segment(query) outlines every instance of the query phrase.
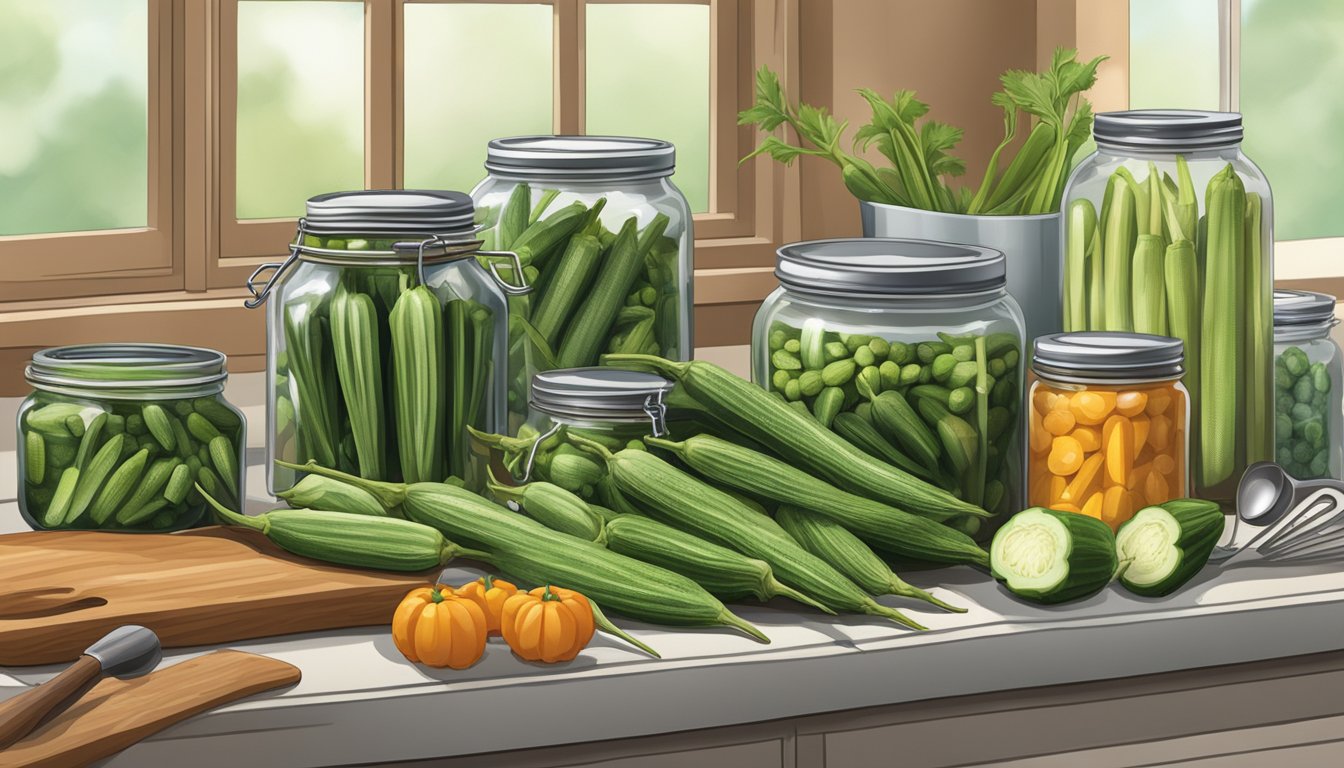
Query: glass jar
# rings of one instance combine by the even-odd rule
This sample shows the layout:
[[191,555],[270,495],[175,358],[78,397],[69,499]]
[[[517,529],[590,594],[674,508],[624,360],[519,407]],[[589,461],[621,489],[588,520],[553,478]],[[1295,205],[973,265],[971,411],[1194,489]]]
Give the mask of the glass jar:
[[207,505],[194,486],[198,483],[228,508],[241,509],[245,494],[245,419],[222,395],[227,376],[225,355],[213,350],[154,344],[92,344],[45,349],[35,354],[24,373],[33,390],[18,409],[19,510],[33,529],[86,529],[163,532],[193,527],[202,520]]
[[1336,297],[1308,291],[1276,290],[1274,294],[1274,356],[1275,460],[1291,475],[1300,480],[1331,478],[1344,479],[1344,400],[1340,386],[1344,371],[1340,348],[1331,337],[1331,330],[1338,322],[1335,318]]
[[1269,184],[1257,166],[1241,152],[1242,120],[1238,113],[1157,110],[1098,114],[1093,127],[1098,150],[1075,168],[1064,193],[1064,330],[1098,330],[1166,334],[1182,338],[1187,349],[1185,383],[1190,392],[1193,495],[1231,506],[1242,471],[1251,463],[1272,458],[1274,421],[1271,409],[1272,345],[1272,200]]
[[670,179],[675,169],[675,149],[663,140],[591,136],[528,136],[491,140],[487,150],[487,176],[472,192],[487,245],[518,251],[530,280],[539,286],[535,295],[510,300],[509,386],[510,432],[515,431],[526,417],[529,381],[536,371],[594,366],[605,352],[645,352],[676,360],[689,360],[692,353],[692,215],[687,201]]
[[[915,240],[856,238],[795,243],[779,249],[775,273],[781,285],[766,299],[755,316],[752,339],[753,380],[801,410],[805,410],[862,449],[995,513],[1019,509],[1022,487],[1019,412],[1024,324],[1021,310],[1005,288],[1005,257],[992,249]],[[869,403],[879,397],[893,401],[914,420],[902,426],[874,417]]]
[[575,434],[601,443],[614,452],[629,447],[644,449],[643,437],[668,435],[668,409],[665,399],[673,383],[655,374],[600,367],[575,369],[560,369],[534,374],[531,384],[529,416],[516,437],[505,446],[506,466],[520,483],[540,478],[590,499],[596,491],[599,498],[605,497],[599,488],[606,471],[599,459],[564,441],[565,434]]
[[[441,481],[450,476],[464,478],[473,488],[481,478],[467,443],[467,427],[496,432],[504,418],[504,379],[495,373],[495,362],[506,359],[506,293],[524,295],[529,287],[513,285],[502,276],[493,257],[513,255],[483,251],[474,230],[472,201],[460,192],[370,190],[321,195],[310,199],[287,261],[260,267],[249,282],[255,298],[247,306],[257,307],[272,294],[268,311],[268,403],[267,480],[272,495],[288,489],[298,480],[296,470],[275,464],[277,459],[297,465],[312,461],[375,480]],[[260,291],[254,281],[263,270],[275,271]]]
[[1178,339],[1153,335],[1111,332],[1077,332],[1042,336],[1035,341],[1032,370],[1037,375],[1030,392],[1028,495],[1030,505],[1089,515],[1116,529],[1143,507],[1187,496],[1189,402],[1183,383],[1183,343]]

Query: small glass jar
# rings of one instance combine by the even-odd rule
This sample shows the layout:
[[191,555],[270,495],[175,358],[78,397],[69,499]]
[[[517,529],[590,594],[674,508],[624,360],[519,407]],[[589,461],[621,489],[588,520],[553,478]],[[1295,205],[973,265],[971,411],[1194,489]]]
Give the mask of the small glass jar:
[[93,344],[46,349],[35,354],[24,375],[34,390],[18,409],[19,510],[33,529],[85,529],[164,532],[192,527],[201,521],[207,505],[195,487],[198,483],[222,504],[239,510],[245,497],[245,421],[241,412],[226,401],[222,393],[227,376],[225,355],[213,350],[154,344]]
[[1340,386],[1344,373],[1340,347],[1331,339],[1331,330],[1338,322],[1335,317],[1336,298],[1330,295],[1306,291],[1276,290],[1274,294],[1274,356],[1275,460],[1295,479],[1344,479],[1344,400]]
[[1270,401],[1272,368],[1273,205],[1270,185],[1260,170],[1241,150],[1242,116],[1237,113],[1166,110],[1098,113],[1092,128],[1098,149],[1075,168],[1064,191],[1063,266],[1064,331],[1118,331],[1171,335],[1183,339],[1187,353],[1185,382],[1191,398],[1191,476],[1194,496],[1232,505],[1241,475],[1248,464],[1272,458],[1274,418],[1265,405]]
[[[486,245],[519,252],[530,280],[540,287],[534,296],[510,300],[509,404],[511,433],[519,427],[526,415],[529,383],[535,371],[596,365],[601,354],[609,352],[644,352],[675,360],[689,360],[692,353],[693,217],[686,199],[670,179],[675,169],[675,149],[669,142],[649,139],[593,136],[525,136],[492,140],[487,147],[486,176],[472,192]],[[619,248],[618,235],[629,224],[629,244],[639,250]]]
[[672,382],[654,374],[601,367],[559,369],[536,374],[532,379],[529,418],[506,449],[507,466],[519,482],[542,479],[586,497],[592,497],[606,472],[599,459],[565,442],[565,434],[577,435],[601,443],[613,451],[629,448],[643,449],[645,436],[663,437],[668,434],[669,415],[665,399],[673,386]]
[[[268,406],[267,479],[272,495],[289,489],[298,479],[297,470],[275,464],[276,459],[300,465],[310,460],[373,480],[439,482],[452,474],[478,488],[480,469],[470,456],[467,427],[496,432],[504,420],[504,379],[495,366],[506,357],[507,322],[505,292],[522,295],[530,288],[506,280],[495,257],[512,258],[511,273],[521,272],[513,254],[484,251],[475,232],[471,199],[459,192],[372,190],[326,194],[309,199],[287,262],[261,266],[249,281],[254,297],[247,305],[256,308],[273,293],[268,310]],[[256,276],[268,269],[275,271],[263,288],[255,287]]]
[[1187,496],[1187,453],[1188,395],[1182,383],[1184,343],[1171,337],[1114,332],[1077,332],[1042,336],[1035,341],[1032,369],[1036,375],[1029,396],[1028,504],[1092,516],[1116,529],[1143,507]]
[[[1019,414],[1024,323],[1020,308],[1006,291],[1004,255],[992,249],[915,240],[856,238],[795,243],[779,249],[775,273],[781,284],[763,303],[755,317],[752,340],[753,380],[871,453],[995,513],[1019,509],[1022,485]],[[870,402],[878,397],[898,398],[918,421],[903,428],[872,417]]]

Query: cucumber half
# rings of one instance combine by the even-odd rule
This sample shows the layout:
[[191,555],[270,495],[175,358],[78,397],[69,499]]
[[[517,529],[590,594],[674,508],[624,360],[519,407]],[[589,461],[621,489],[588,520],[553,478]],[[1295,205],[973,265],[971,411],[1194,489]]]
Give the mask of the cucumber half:
[[1213,502],[1190,499],[1182,499],[1144,508],[1120,527],[1115,541],[1119,560],[1127,564],[1119,580],[1127,589],[1142,596],[1157,597],[1168,595],[1182,586],[1203,568],[1223,531],[1225,519],[1218,505]]
[[1093,517],[1036,507],[1021,511],[1008,520],[995,535],[990,548],[991,572],[1016,596],[1038,603],[1058,603],[1090,596],[1105,587],[1114,576],[1117,564],[1115,538],[1108,525]]

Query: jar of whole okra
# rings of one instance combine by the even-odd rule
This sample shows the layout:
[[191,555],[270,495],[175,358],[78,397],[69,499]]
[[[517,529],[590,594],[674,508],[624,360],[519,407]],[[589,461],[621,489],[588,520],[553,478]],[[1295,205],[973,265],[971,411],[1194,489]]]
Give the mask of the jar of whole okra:
[[801,242],[780,248],[775,273],[781,284],[763,303],[755,317],[752,339],[753,380],[796,408],[811,415],[861,449],[995,513],[1020,509],[1022,478],[1019,409],[1023,384],[1023,315],[1006,290],[1004,254],[987,248],[914,240],[857,238]]
[[1114,332],[1076,332],[1043,336],[1035,340],[1032,369],[1037,377],[1029,392],[1028,504],[1092,516],[1116,529],[1142,508],[1187,496],[1189,397],[1182,382],[1184,350],[1181,340],[1163,336]]
[[91,529],[125,531],[170,531],[191,527],[202,521],[205,503],[197,484],[226,506],[239,510],[245,495],[245,422],[242,414],[225,400],[222,393],[227,376],[225,355],[213,350],[154,344],[92,344],[45,349],[35,354],[24,375],[33,389],[18,410],[19,509],[26,522],[35,529]]
[[1277,289],[1274,293],[1274,380],[1275,460],[1291,475],[1300,480],[1329,478],[1344,479],[1344,401],[1340,386],[1344,371],[1340,347],[1331,339],[1331,330],[1338,322],[1335,317],[1336,297],[1321,293]]
[[599,442],[614,452],[628,447],[643,449],[645,436],[663,437],[669,433],[669,410],[666,399],[674,384],[654,374],[602,367],[572,369],[560,369],[534,374],[530,388],[529,415],[516,438],[506,439],[505,451],[507,466],[519,483],[541,478],[587,498],[602,497],[605,469],[598,458],[564,441],[567,433]]
[[689,360],[692,352],[692,215],[686,199],[670,179],[675,169],[675,148],[666,141],[636,138],[591,136],[523,136],[489,141],[485,166],[488,175],[471,191],[487,247],[517,251],[535,291],[529,297],[512,297],[509,303],[509,432],[516,431],[526,417],[529,381],[535,371],[595,366],[606,352],[650,353],[674,360]]
[[[375,480],[418,482],[460,477],[476,488],[481,470],[469,451],[467,426],[493,433],[504,422],[504,374],[498,367],[506,354],[507,324],[505,294],[524,295],[530,288],[514,281],[522,271],[512,253],[485,252],[475,230],[472,201],[464,193],[415,190],[372,190],[325,194],[310,199],[285,263],[263,265],[248,283],[255,296],[247,306],[256,307],[269,298],[267,378],[268,405],[267,478],[272,495],[289,489],[298,479],[298,471],[275,463],[303,464],[310,461]],[[275,270],[263,288],[254,284],[259,273]]]
[[1098,149],[1076,167],[1063,193],[1064,331],[1121,331],[1175,336],[1185,342],[1185,385],[1191,402],[1191,495],[1231,506],[1243,470],[1252,463],[1272,459],[1274,446],[1272,318],[1272,197],[1268,182],[1256,164],[1241,151],[1242,119],[1239,113],[1169,110],[1098,113],[1092,129]]

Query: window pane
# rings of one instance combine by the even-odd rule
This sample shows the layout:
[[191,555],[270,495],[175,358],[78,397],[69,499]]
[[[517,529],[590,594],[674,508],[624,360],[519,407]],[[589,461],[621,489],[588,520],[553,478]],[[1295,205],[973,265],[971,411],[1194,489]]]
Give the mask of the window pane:
[[678,169],[673,179],[687,198],[694,212],[709,210],[710,134],[710,8],[708,4],[602,4],[586,5],[586,129],[589,134],[615,134],[664,139],[676,145]]
[[469,191],[484,175],[483,165],[487,141],[500,136],[552,133],[552,7],[539,4],[407,4],[405,8],[404,183],[407,188],[443,188]]
[[1176,108],[1217,110],[1219,106],[1219,25],[1218,0],[1130,0],[1130,104],[1132,108]]
[[307,198],[321,192],[364,188],[364,60],[363,3],[339,2],[245,0],[238,5],[237,171],[236,210],[238,219],[300,216]]
[[0,0],[0,235],[142,227],[147,224],[147,169],[148,17],[146,0]]
[[1344,46],[1344,4],[1336,0],[1299,0],[1291,1],[1242,0],[1240,107],[1245,117],[1245,151],[1265,172],[1274,190],[1275,239],[1284,240],[1344,236],[1344,222],[1338,214],[1341,183],[1336,169],[1344,167],[1344,151],[1340,139],[1344,116]]

